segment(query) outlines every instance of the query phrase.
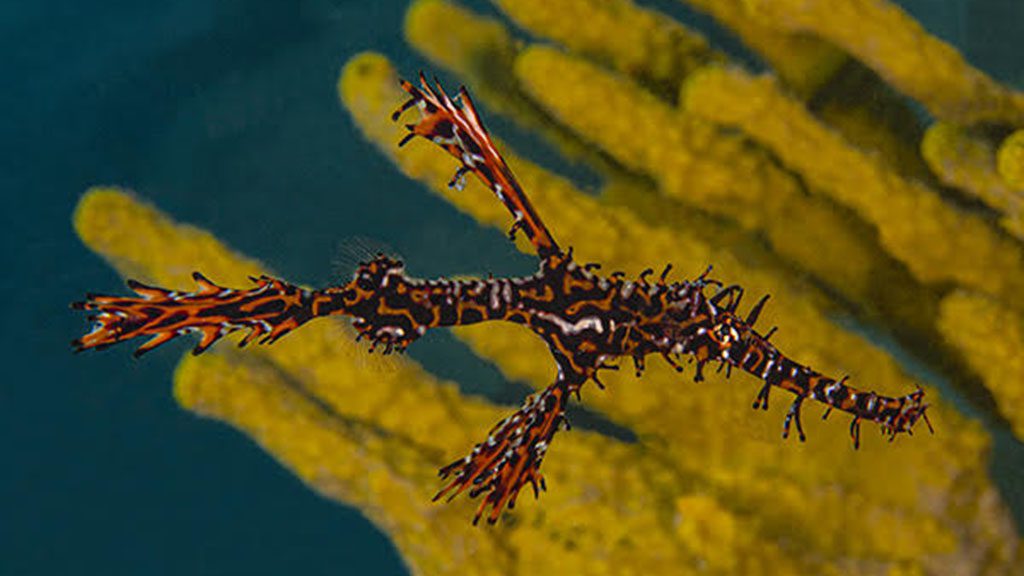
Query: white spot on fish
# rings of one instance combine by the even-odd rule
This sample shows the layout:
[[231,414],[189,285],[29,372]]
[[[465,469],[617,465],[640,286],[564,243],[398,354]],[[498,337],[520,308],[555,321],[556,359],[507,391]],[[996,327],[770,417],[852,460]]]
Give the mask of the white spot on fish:
[[591,329],[598,333],[603,333],[604,328],[601,322],[598,318],[592,316],[583,318],[573,323],[566,320],[557,315],[546,312],[537,312],[538,317],[551,322],[555,324],[563,334],[576,334],[584,330]]

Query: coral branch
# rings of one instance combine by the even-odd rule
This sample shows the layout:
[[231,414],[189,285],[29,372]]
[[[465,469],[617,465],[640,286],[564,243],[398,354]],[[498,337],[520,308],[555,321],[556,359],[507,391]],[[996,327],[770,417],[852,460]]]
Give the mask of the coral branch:
[[981,376],[985,386],[993,395],[999,407],[1000,414],[1008,420],[1016,437],[1024,442],[1024,358],[1019,352],[1024,349],[1024,324],[1012,315],[1006,314],[1005,307],[986,295],[961,290],[952,293],[943,300],[939,326],[945,336],[965,354],[967,360]]
[[[927,283],[954,282],[1011,300],[1024,291],[1024,252],[1021,245],[995,230],[981,217],[946,204],[935,191],[918,182],[906,180],[888,170],[881,162],[854,147],[816,120],[801,103],[787,96],[769,76],[754,77],[736,68],[709,68],[687,81],[682,99],[687,110],[719,123],[739,128],[770,149],[788,166],[800,172],[808,182],[854,210],[863,218],[876,226],[883,246],[910,269],[918,279]],[[993,268],[1002,272],[993,277]]]
[[933,171],[944,183],[974,195],[1003,215],[1000,222],[1005,229],[1019,239],[1024,240],[1024,182],[1019,189],[1013,189],[997,171],[996,147],[981,134],[972,134],[963,128],[946,123],[937,123],[929,128],[921,144],[921,153]]
[[[615,69],[634,77],[657,92],[664,91],[669,100],[675,98],[678,85],[685,76],[699,67],[714,62],[726,62],[726,55],[711,48],[703,36],[658,12],[640,7],[630,0],[573,0],[560,2],[557,10],[550,9],[543,0],[498,0],[497,4],[501,10],[519,25],[541,37],[550,39],[579,54],[608,63]],[[587,26],[579,25],[584,20]]]
[[997,162],[998,172],[1007,184],[1016,190],[1020,191],[1024,190],[1024,128],[1016,131],[1005,139],[1001,144],[998,151]]
[[687,4],[710,15],[722,26],[738,36],[749,49],[756,53],[775,70],[788,87],[808,100],[840,72],[849,58],[842,50],[815,36],[801,33],[794,33],[781,29],[774,23],[748,11],[745,0],[682,0]]
[[1024,94],[1003,87],[979,70],[970,66],[953,47],[928,33],[896,5],[886,0],[746,0],[745,6],[766,24],[788,31],[814,34],[842,48],[871,67],[890,84],[921,103],[938,118],[964,124],[995,122],[1017,125],[1024,124]]

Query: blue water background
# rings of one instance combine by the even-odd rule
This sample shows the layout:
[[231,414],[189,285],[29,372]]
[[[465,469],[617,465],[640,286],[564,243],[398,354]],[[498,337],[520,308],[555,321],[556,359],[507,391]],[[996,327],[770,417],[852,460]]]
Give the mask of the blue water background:
[[[0,8],[4,87],[0,94],[4,116],[0,146],[0,189],[3,195],[3,365],[8,369],[0,385],[0,576],[48,574],[400,574],[406,572],[392,544],[356,511],[318,497],[242,435],[217,422],[200,419],[176,406],[171,395],[171,374],[183,347],[161,349],[139,362],[130,360],[128,349],[72,356],[67,343],[87,327],[84,318],[66,308],[86,291],[121,292],[121,280],[74,237],[69,219],[80,194],[92,184],[130,187],[174,217],[203,227],[292,281],[316,286],[338,279],[332,265],[349,237],[372,237],[403,255],[416,275],[526,272],[532,264],[509,247],[501,234],[485,230],[399,174],[360,136],[336,100],[335,85],[341,65],[361,49],[382,50],[407,74],[428,66],[406,47],[400,35],[405,1],[296,0],[141,2],[82,0],[15,1]],[[1006,81],[1022,82],[1024,1],[916,1],[904,3],[930,30],[959,45],[972,61]],[[483,387],[503,385],[495,373],[443,334],[418,345],[413,354],[435,372]],[[674,2],[654,3],[671,10]]]

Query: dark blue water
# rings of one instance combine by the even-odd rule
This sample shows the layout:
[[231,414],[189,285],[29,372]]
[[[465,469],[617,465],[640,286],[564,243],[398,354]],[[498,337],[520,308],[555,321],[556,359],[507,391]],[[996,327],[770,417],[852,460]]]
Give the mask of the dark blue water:
[[[299,282],[326,283],[340,243],[350,236],[379,237],[413,259],[438,244],[466,266],[478,261],[465,241],[470,222],[455,225],[453,211],[406,181],[359,138],[337,101],[334,87],[341,65],[356,51],[372,48],[385,51],[405,69],[420,69],[400,40],[404,2],[183,1],[163,4],[72,0],[5,4],[0,22],[4,59],[2,166],[4,256],[4,365],[9,369],[0,385],[0,448],[4,457],[0,487],[0,574],[397,574],[405,571],[391,543],[355,511],[316,496],[242,435],[218,423],[199,419],[177,407],[171,396],[171,376],[180,348],[133,363],[123,351],[71,356],[67,342],[87,325],[66,306],[87,290],[120,291],[118,277],[74,238],[69,219],[79,195],[92,184],[129,186],[175,216],[214,230],[231,244]],[[401,221],[422,221],[424,226],[402,227]]]
[[[0,384],[0,574],[403,574],[402,563],[389,542],[356,511],[317,497],[240,433],[180,410],[171,398],[171,373],[182,348],[158,350],[142,362],[131,361],[127,350],[71,356],[67,343],[87,326],[66,304],[88,291],[121,291],[117,276],[78,242],[68,221],[79,195],[92,184],[129,186],[174,216],[212,230],[242,252],[257,257],[291,281],[320,285],[333,279],[331,263],[348,237],[375,237],[406,257],[415,275],[526,271],[529,262],[518,260],[501,235],[485,231],[401,176],[359,136],[336,100],[335,84],[341,64],[361,49],[383,50],[407,73],[426,66],[405,48],[400,35],[405,1],[353,0],[125,2],[89,0],[6,1],[0,19],[2,58],[0,186],[3,196],[3,365],[9,367]],[[969,6],[986,6],[982,1],[928,21],[948,38],[966,40],[971,25]],[[1001,55],[991,59],[992,71],[1015,70]],[[984,57],[994,41],[964,46]]]

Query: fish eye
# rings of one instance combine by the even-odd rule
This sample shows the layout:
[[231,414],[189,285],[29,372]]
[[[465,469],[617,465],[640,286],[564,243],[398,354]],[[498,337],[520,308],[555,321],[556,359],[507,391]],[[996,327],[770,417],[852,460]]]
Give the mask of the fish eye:
[[372,275],[366,272],[364,272],[358,275],[356,283],[358,287],[364,290],[373,290],[375,287]]

